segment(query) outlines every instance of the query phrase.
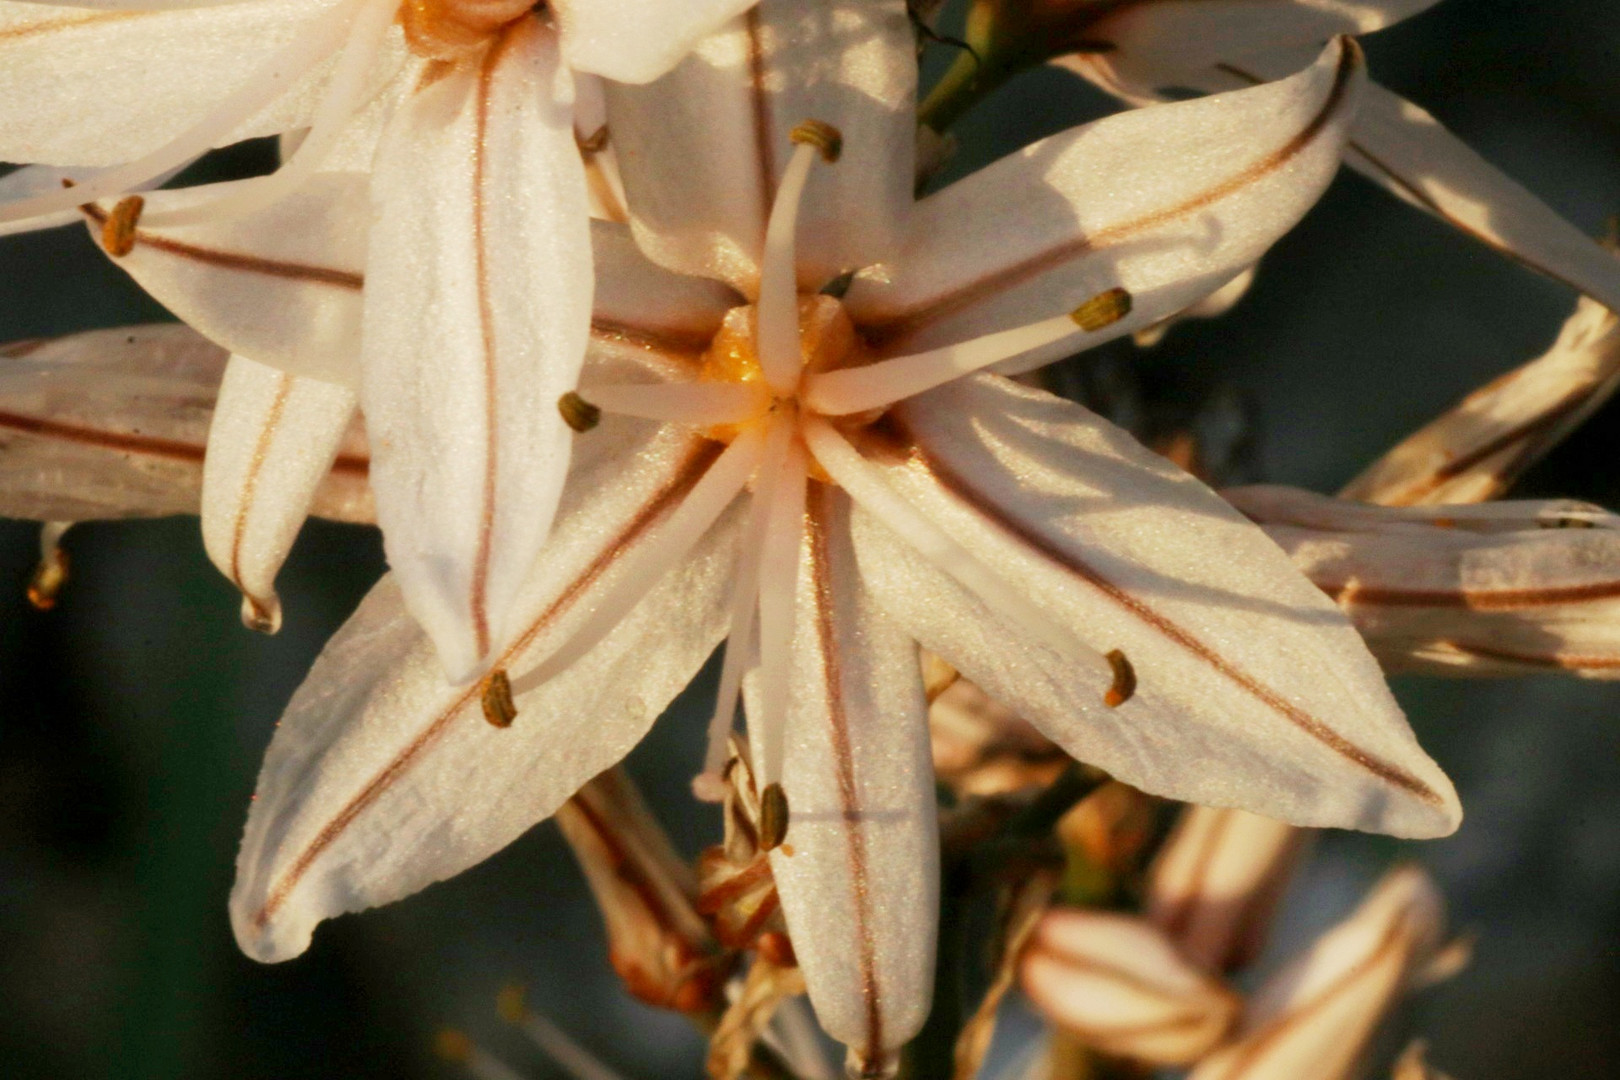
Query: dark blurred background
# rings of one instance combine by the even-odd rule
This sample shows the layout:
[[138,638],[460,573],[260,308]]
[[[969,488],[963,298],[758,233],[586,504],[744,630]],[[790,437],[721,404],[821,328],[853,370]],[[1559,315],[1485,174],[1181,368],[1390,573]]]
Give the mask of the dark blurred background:
[[[241,630],[234,593],[205,560],[194,519],[75,527],[67,541],[75,572],[57,610],[39,614],[23,598],[38,549],[35,527],[0,521],[0,1076],[48,1080],[457,1076],[429,1052],[438,1025],[457,1024],[536,1079],[560,1075],[495,1019],[492,996],[507,979],[527,982],[535,1005],[631,1077],[699,1076],[702,1043],[682,1022],[629,1001],[605,965],[600,925],[555,827],[543,824],[496,858],[408,901],[322,927],[308,955],[278,967],[257,966],[236,952],[225,915],[236,846],[259,760],[279,712],[317,651],[382,570],[380,544],[371,530],[312,522],[281,578],[287,625],[274,639]],[[1420,845],[1334,833],[1302,879],[1279,937],[1285,946],[1338,918],[1391,859],[1418,859],[1442,880],[1457,923],[1481,934],[1473,968],[1420,998],[1401,1024],[1432,1039],[1432,1059],[1461,1080],[1615,1076],[1620,1047],[1620,686],[1541,677],[1492,683],[1402,679],[1395,686],[1422,741],[1455,779],[1469,816],[1454,838]],[[1119,343],[1073,363],[1125,373],[1150,403],[1174,415],[1215,394],[1240,402],[1255,426],[1250,478],[1334,490],[1381,450],[1473,387],[1542,351],[1575,299],[1346,173],[1307,220],[1271,253],[1251,294],[1227,319],[1183,326],[1149,353]],[[1609,0],[1453,0],[1366,42],[1375,77],[1418,102],[1582,228],[1596,234],[1620,207],[1620,10]],[[0,341],[164,318],[75,228],[1,241]],[[963,169],[1109,109],[1107,103],[1066,74],[1049,70],[1017,79],[961,124]],[[685,785],[700,761],[704,678],[657,728],[629,765],[688,850],[714,839],[717,815],[690,803]],[[1574,496],[1620,506],[1620,407],[1612,403],[1521,485],[1522,494]],[[269,148],[253,144],[208,163],[219,177],[267,168]]]

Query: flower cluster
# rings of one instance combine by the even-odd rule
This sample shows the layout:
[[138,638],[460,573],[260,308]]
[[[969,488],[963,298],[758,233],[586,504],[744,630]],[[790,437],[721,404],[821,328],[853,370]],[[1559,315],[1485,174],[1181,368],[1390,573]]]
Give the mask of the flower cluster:
[[[973,2],[957,64],[918,106],[918,50],[938,6],[892,0],[132,0],[82,6],[0,2],[0,92],[30,105],[0,120],[0,217],[7,232],[83,220],[106,255],[185,322],[11,345],[0,370],[0,512],[46,522],[35,602],[51,604],[67,575],[60,535],[83,519],[197,512],[209,557],[241,591],[246,625],[274,633],[283,618],[274,580],[309,514],[379,525],[391,570],[326,646],[270,743],[242,844],[229,913],[243,951],[266,962],[299,955],[322,919],[399,899],[480,861],[556,814],[608,912],[616,967],[639,997],[686,1013],[716,1008],[739,951],[758,955],[715,1039],[714,1075],[738,1075],[779,1002],[803,989],[857,1076],[890,1075],[930,1014],[939,930],[969,812],[941,817],[937,776],[991,803],[1029,781],[1062,788],[1069,758],[1114,778],[1119,820],[1141,821],[1143,793],[1201,805],[1161,854],[1146,918],[1074,910],[1034,921],[1054,887],[1028,892],[1023,986],[1054,1020],[1104,1055],[1195,1068],[1197,1080],[1343,1073],[1389,1002],[1437,962],[1439,900],[1416,871],[1400,871],[1246,1010],[1217,976],[1247,952],[1300,827],[1347,827],[1417,838],[1449,834],[1462,818],[1450,780],[1420,748],[1382,672],[1619,671],[1620,544],[1611,514],[1573,502],[1434,506],[1492,498],[1614,389],[1620,263],[1410,105],[1371,84],[1355,38],[1428,6],[1425,2]],[[1036,385],[1041,366],[1122,336],[1154,341],[1174,319],[1229,309],[1268,249],[1311,208],[1343,163],[1506,254],[1583,292],[1582,307],[1551,354],[1475,396],[1378,463],[1339,501],[1277,487],[1215,490],[1104,418]],[[614,767],[723,642],[724,658],[698,797],[725,803],[727,840],[692,874],[657,836]],[[1134,108],[1049,136],[946,186],[931,182],[953,120],[1017,71],[1051,60],[1096,82]],[[163,185],[212,147],[277,134],[283,163],[268,176],[186,188]],[[1259,864],[1185,852],[1247,830],[1272,837]],[[987,767],[1009,731],[1045,762]]]

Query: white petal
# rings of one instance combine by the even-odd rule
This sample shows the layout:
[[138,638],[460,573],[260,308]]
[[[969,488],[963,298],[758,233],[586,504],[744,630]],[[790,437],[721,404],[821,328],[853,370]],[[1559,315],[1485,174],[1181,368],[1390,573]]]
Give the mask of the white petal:
[[700,351],[708,347],[728,310],[745,303],[740,295],[718,281],[671,272],[648,260],[637,247],[627,227],[610,221],[592,220],[591,235],[596,284],[593,302],[593,327],[598,335],[617,333],[658,347]]
[[545,538],[565,474],[571,437],[556,403],[576,382],[588,338],[592,287],[588,217],[582,169],[574,141],[569,73],[558,65],[554,32],[532,17],[514,25],[479,60],[472,60],[418,91],[395,115],[379,150],[372,188],[375,215],[367,266],[362,401],[374,448],[372,479],[388,558],[412,612],[432,637],[449,674],[458,682],[476,678],[509,639],[508,604]]
[[704,36],[753,4],[756,0],[683,0],[677,4],[661,0],[553,0],[551,7],[560,22],[564,55],[570,67],[626,83],[645,83],[668,72]]
[[227,354],[182,324],[163,324],[92,331],[56,339],[17,342],[0,351],[0,516],[51,520],[138,517],[197,512],[206,431]]
[[[0,122],[0,160],[84,166],[108,165],[136,159],[181,134],[256,74],[266,61],[342,0],[245,0],[239,3],[163,10],[105,10],[0,1],[0,100],[29,103],[27,108],[8,108]],[[221,140],[219,145],[302,125],[315,107],[325,73],[324,65],[286,87],[279,100]],[[377,66],[379,85],[403,62],[403,45],[395,42]]]
[[273,582],[337,456],[357,410],[356,391],[327,382],[298,376],[234,355],[227,365],[209,434],[201,503],[202,531],[206,550],[216,566],[243,592],[243,620],[250,627],[273,633],[280,625],[280,607]]
[[[63,180],[83,180],[108,170],[38,165],[17,168],[0,179],[0,204],[61,191]],[[0,223],[0,236],[4,236],[73,224],[82,220],[82,213],[76,207],[53,214]],[[178,172],[178,168],[153,178],[149,184],[141,185],[139,191],[160,186]]]
[[843,153],[836,163],[816,166],[801,209],[797,266],[801,289],[813,292],[840,273],[885,259],[899,248],[912,199],[916,65],[912,32],[900,0],[837,0],[811,5],[795,0],[767,0],[699,43],[694,53],[668,76],[647,86],[609,85],[609,130],[615,143],[638,241],[653,259],[679,272],[723,279],[751,297],[756,289],[767,216],[791,150],[789,132],[800,122],[815,118],[840,129]]
[[[879,1076],[926,1018],[932,993],[938,873],[937,822],[922,683],[916,645],[876,609],[860,581],[848,535],[849,500],[835,488],[815,484],[810,492],[805,547],[799,564],[790,705],[781,778],[791,811],[786,843],[770,859],[789,930],[821,1027],[850,1048],[851,1062]],[[758,715],[760,681],[756,671],[745,680],[750,718]],[[764,768],[764,738],[751,739],[757,768]]]
[[[1293,78],[1247,91],[1112,116],[1043,140],[918,203],[906,249],[879,273],[857,279],[846,298],[852,316],[885,355],[917,351],[1056,316],[1111,288],[1125,287],[1134,299],[1131,315],[1086,340],[1093,343],[1140,329],[1188,307],[1238,275],[1309,209],[1334,174],[1363,78],[1359,48],[1345,39],[1331,44],[1316,64]],[[1017,362],[1020,371],[1073,350],[1073,343],[1060,343]]]
[[1359,35],[1376,31],[1429,8],[1435,0],[1174,0],[1157,0],[1151,3],[1130,3],[1101,7],[1105,14],[1074,34],[1090,45],[1094,60],[1112,68],[1120,79],[1150,87],[1176,86],[1178,74],[1200,71],[1217,63],[1283,49],[1314,48],[1322,41],[1340,34]]
[[[586,657],[536,691],[519,695],[513,726],[501,730],[484,721],[478,687],[450,687],[429,641],[406,614],[393,578],[385,580],[329,645],[285,714],[268,753],[245,835],[232,902],[232,923],[244,952],[264,961],[284,960],[306,949],[314,927],[321,919],[398,899],[486,858],[553,811],[580,786],[622,757],[696,671],[723,635],[727,575],[733,559],[734,519],[724,519],[692,557],[664,580]],[[656,528],[716,457],[716,445],[669,432],[648,436],[652,425],[609,417],[586,439],[602,449],[577,461],[552,539],[513,604],[514,622],[522,631],[500,665],[515,671],[532,667],[566,641],[644,543],[657,542]]]
[[[113,260],[179,317],[229,350],[302,375],[353,385],[357,378],[363,274],[368,220],[365,176],[352,173],[327,173],[314,176],[296,193],[257,213],[216,222],[136,230],[133,249]],[[253,181],[234,182],[144,195],[149,210],[195,206]],[[88,209],[90,230],[100,243],[110,201]]]
[[1340,493],[1344,498],[1389,505],[1473,503],[1498,497],[1526,470],[1605,403],[1620,384],[1620,318],[1595,301],[1583,296],[1552,347],[1542,356],[1484,385],[1380,457]]
[[856,535],[869,579],[887,608],[928,647],[1077,756],[1144,790],[1206,805],[1237,806],[1294,823],[1354,827],[1409,836],[1444,835],[1461,817],[1450,782],[1419,748],[1367,650],[1349,624],[1258,530],[1202,485],[1078,406],[993,376],[979,376],[912,400],[893,412],[895,446],[869,450],[896,490],[1008,582],[1098,651],[1121,649],[1136,670],[1136,696],[1110,710],[1088,668],[1017,631],[908,554],[904,541],[856,518]]

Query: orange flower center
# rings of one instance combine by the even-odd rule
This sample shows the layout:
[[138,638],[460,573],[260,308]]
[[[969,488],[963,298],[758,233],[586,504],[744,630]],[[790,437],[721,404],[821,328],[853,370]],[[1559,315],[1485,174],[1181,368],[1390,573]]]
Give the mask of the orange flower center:
[[409,47],[418,55],[437,60],[456,60],[476,51],[505,26],[525,16],[536,6],[533,0],[404,0],[399,11],[399,19]]

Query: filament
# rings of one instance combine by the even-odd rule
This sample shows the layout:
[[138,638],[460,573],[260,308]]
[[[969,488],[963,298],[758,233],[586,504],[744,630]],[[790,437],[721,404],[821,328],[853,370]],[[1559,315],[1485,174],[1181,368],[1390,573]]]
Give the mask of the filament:
[[800,440],[791,441],[772,499],[762,547],[759,574],[759,716],[751,716],[749,726],[759,745],[761,767],[759,779],[761,789],[781,781],[785,734],[790,706],[797,586],[806,511],[807,456]]
[[775,394],[788,397],[797,387],[803,363],[799,340],[795,235],[798,213],[809,172],[817,157],[836,158],[836,131],[830,137],[821,130],[825,125],[810,129],[808,122],[794,131],[796,147],[782,177],[768,220],[762,263],[758,305],[757,350],[764,379]]
[[744,383],[701,382],[697,383],[606,383],[581,385],[579,393],[587,402],[605,411],[639,418],[704,426],[745,423],[758,417],[769,408],[769,396],[763,385]]

